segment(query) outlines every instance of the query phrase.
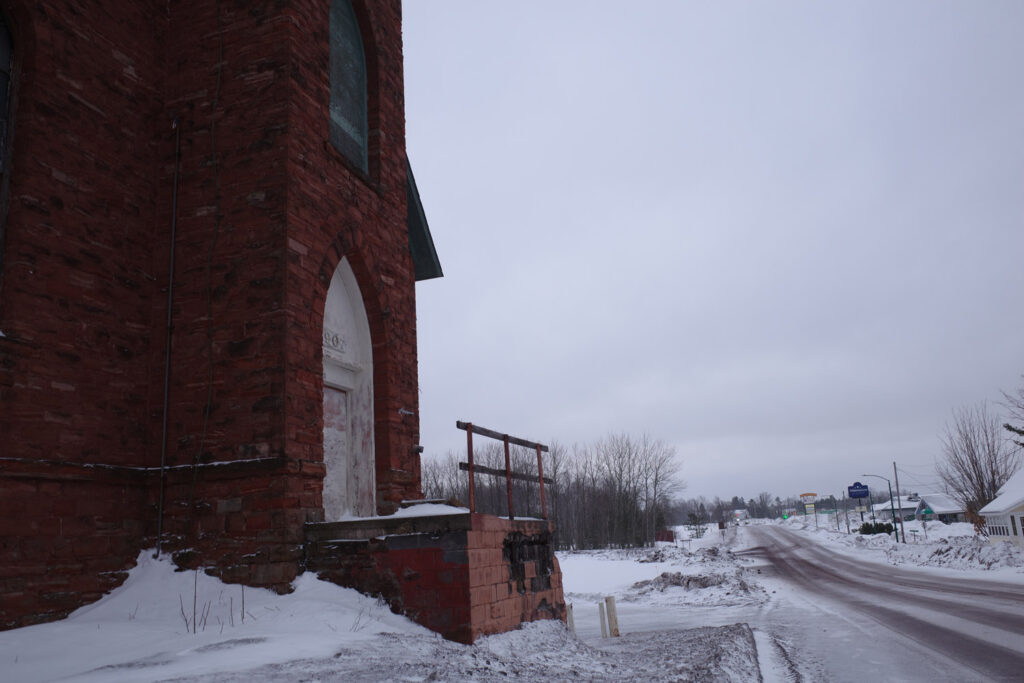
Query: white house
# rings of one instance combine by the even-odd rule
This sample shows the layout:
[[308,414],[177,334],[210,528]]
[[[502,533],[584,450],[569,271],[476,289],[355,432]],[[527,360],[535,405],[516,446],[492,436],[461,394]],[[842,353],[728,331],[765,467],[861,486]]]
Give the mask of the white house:
[[966,522],[964,507],[949,495],[942,493],[921,494],[920,500],[914,514],[915,519],[931,521],[937,520],[947,524],[955,522]]
[[876,518],[882,521],[889,521],[893,519],[892,510],[895,506],[896,520],[910,521],[914,519],[915,512],[920,501],[919,497],[915,495],[899,497],[893,496],[892,505],[888,499],[882,503],[875,504],[872,509]]
[[1024,548],[1024,470],[1020,470],[1005,483],[999,490],[999,495],[992,501],[981,509],[978,513],[985,519],[985,526],[990,542],[1010,542],[1015,544],[1019,547]]

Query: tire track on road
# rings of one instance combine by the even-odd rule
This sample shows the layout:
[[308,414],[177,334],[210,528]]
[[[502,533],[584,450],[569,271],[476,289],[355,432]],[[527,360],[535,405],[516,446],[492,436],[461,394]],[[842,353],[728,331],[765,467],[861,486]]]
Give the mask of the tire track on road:
[[[780,578],[794,582],[801,588],[858,611],[901,637],[909,639],[941,657],[991,680],[1018,680],[1024,665],[1024,651],[1002,646],[956,629],[912,615],[888,603],[901,603],[906,607],[929,610],[1013,634],[1024,634],[1024,594],[1009,592],[1009,585],[979,581],[972,586],[965,580],[955,581],[957,585],[948,589],[942,580],[911,576],[894,568],[887,572],[884,566],[857,562],[815,546],[795,534],[765,527],[753,532],[762,545],[743,551],[744,555],[763,558],[772,565]],[[958,601],[956,597],[977,601],[1008,601],[1007,606],[1016,613]],[[845,570],[841,571],[829,565],[842,565]]]

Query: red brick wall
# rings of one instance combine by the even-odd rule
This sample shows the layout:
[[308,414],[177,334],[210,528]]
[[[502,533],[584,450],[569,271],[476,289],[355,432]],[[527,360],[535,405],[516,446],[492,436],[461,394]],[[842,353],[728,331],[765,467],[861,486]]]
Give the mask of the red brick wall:
[[161,74],[156,41],[158,11],[148,3],[118,3],[115,17],[98,2],[41,3],[17,1],[2,5],[11,25],[18,68],[11,184],[0,295],[0,356],[2,400],[0,419],[1,455],[140,466],[147,456],[146,381],[154,291],[151,247],[158,233],[155,120],[159,105],[155,86]]
[[52,465],[44,468],[19,463],[7,466],[0,482],[0,559],[0,629],[58,618],[120,584],[126,576],[125,569],[137,558],[143,527],[150,521],[142,517],[146,489],[143,475],[137,471],[87,469],[76,465]]
[[[289,457],[318,459],[322,440],[322,366],[320,334],[327,291],[333,272],[343,256],[347,256],[361,288],[373,340],[378,506],[387,512],[401,499],[419,496],[419,458],[412,450],[418,441],[418,417],[399,415],[400,408],[418,414],[414,278],[406,226],[404,108],[399,2],[354,3],[363,26],[367,52],[377,56],[369,66],[370,174],[355,171],[327,141],[328,47],[325,32],[329,3],[309,1],[295,4],[291,40],[294,45],[292,107],[288,143],[288,227],[286,301],[287,319],[287,386],[286,429],[289,436]],[[325,197],[337,197],[341,201],[325,201]]]
[[161,108],[157,88],[163,72],[160,60],[161,9],[154,3],[36,2],[14,0],[1,3],[14,43],[16,105],[0,299],[0,443],[0,627],[56,617],[115,586],[136,557],[149,519],[144,478],[105,466],[144,466],[154,445],[148,428],[147,371],[152,350],[151,319],[154,296],[152,246],[164,223],[158,209],[156,114]]
[[[297,571],[285,567],[301,540],[301,531],[289,533],[289,527],[300,526],[320,506],[316,497],[299,498],[302,485],[285,461],[287,437],[284,428],[285,359],[284,264],[287,239],[285,138],[289,135],[290,57],[285,35],[289,18],[270,3],[225,2],[171,6],[168,18],[163,120],[167,133],[161,137],[161,184],[170,189],[174,174],[174,139],[169,123],[177,116],[181,135],[172,345],[168,419],[168,466],[186,468],[169,478],[165,491],[164,542],[171,550],[191,549],[178,557],[184,566],[215,563],[226,578],[282,587]],[[150,365],[150,395],[155,407],[149,429],[159,441],[162,396],[165,299],[154,307],[152,334],[162,342]],[[156,270],[161,288],[167,277],[167,240],[163,238]],[[172,216],[169,193],[164,216]]]
[[[160,464],[167,285],[176,131],[180,144],[171,382],[169,391],[165,543],[186,564],[215,564],[224,578],[283,588],[298,570],[303,522],[322,519],[322,322],[327,286],[342,256],[351,262],[363,295],[373,339],[378,505],[382,512],[419,493],[418,418],[399,414],[400,407],[418,414],[414,278],[406,231],[404,123],[400,3],[354,0],[370,57],[370,173],[355,170],[328,142],[328,3],[308,0],[285,3],[229,1],[197,4],[14,0],[0,4],[11,26],[19,68],[10,197],[0,292],[0,448],[0,500],[58,485],[62,504],[52,511],[42,502],[18,509],[0,532],[1,580],[28,593],[41,590],[32,573],[53,561],[63,544],[107,534],[105,562],[124,569],[140,547],[155,539]],[[62,604],[89,599],[109,586],[84,554],[66,566],[82,580]],[[68,462],[143,469],[131,489],[80,467],[67,474]],[[95,499],[118,502],[117,525],[85,508]],[[72,520],[49,546],[39,519]],[[0,618],[19,611],[0,598]]]

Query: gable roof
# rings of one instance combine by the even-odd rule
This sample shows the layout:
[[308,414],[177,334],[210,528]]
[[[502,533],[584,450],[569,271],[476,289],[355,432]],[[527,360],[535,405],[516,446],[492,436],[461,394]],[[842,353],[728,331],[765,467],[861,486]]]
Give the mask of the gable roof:
[[999,494],[996,498],[979,510],[980,515],[1004,514],[1017,507],[1024,504],[1024,469],[1021,469],[1006,482],[999,490]]
[[962,513],[966,510],[957,501],[947,494],[941,493],[932,493],[930,494],[922,494],[919,509],[930,509],[933,514],[953,514]]
[[[917,500],[911,500],[906,497],[900,497],[894,496],[892,500],[893,506],[898,510],[915,510],[919,501]],[[891,509],[890,501],[887,501],[873,505],[872,508],[876,511],[890,511]]]
[[407,225],[409,240],[409,244],[412,256],[416,281],[443,277],[441,266],[437,255],[411,167],[407,158]]

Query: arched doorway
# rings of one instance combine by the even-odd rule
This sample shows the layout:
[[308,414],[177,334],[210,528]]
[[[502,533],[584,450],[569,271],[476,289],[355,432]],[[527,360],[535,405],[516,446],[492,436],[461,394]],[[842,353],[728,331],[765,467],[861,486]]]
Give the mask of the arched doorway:
[[356,280],[348,260],[343,258],[333,275],[325,302],[323,337],[323,370],[324,384],[323,407],[323,443],[326,472],[323,489],[323,502],[326,521],[336,521],[348,516],[371,516],[375,514],[375,475],[373,421],[372,350],[368,320]]

